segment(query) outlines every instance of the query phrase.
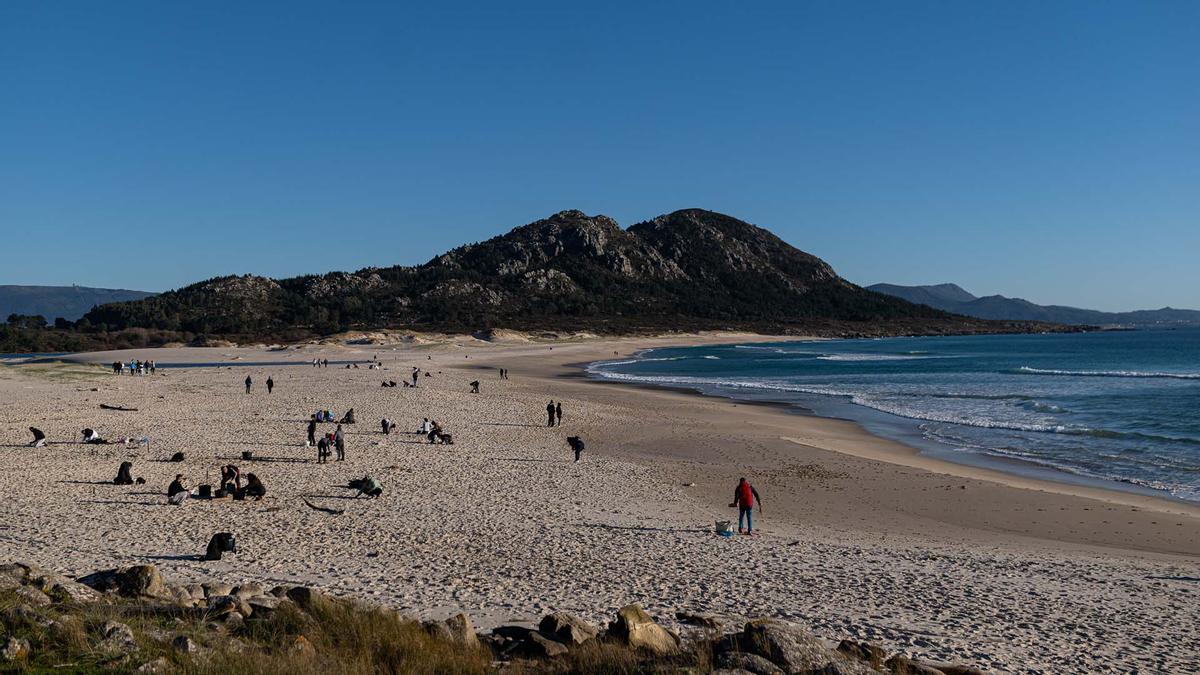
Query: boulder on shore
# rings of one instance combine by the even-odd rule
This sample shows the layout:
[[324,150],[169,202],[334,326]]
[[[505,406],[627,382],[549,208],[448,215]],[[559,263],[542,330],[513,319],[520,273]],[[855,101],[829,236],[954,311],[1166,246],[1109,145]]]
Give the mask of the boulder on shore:
[[615,620],[608,626],[608,635],[631,647],[644,650],[656,655],[669,655],[679,651],[680,641],[678,637],[658,624],[637,604],[630,604],[619,610]]
[[77,579],[80,583],[104,593],[113,592],[125,597],[145,597],[172,600],[173,596],[165,585],[161,575],[154,565],[138,565],[129,567],[99,571]]
[[736,644],[739,650],[758,655],[778,665],[785,673],[807,673],[813,671],[834,672],[846,675],[866,675],[877,672],[865,663],[851,659],[827,646],[819,639],[800,626],[778,619],[758,619],[747,623],[742,633],[724,644]]
[[571,646],[579,645],[596,637],[599,633],[599,629],[577,616],[563,612],[555,612],[544,617],[539,624],[539,629],[542,633],[558,642]]

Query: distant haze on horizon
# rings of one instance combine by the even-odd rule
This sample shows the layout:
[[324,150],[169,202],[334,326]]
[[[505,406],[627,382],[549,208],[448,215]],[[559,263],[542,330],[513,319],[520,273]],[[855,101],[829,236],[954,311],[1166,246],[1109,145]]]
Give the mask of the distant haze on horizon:
[[590,9],[535,2],[407,8],[395,3],[256,3],[252,6],[141,2],[0,3],[0,228],[9,251],[0,284],[71,285],[162,291],[223,274],[283,276],[424,262],[447,249],[491,237],[566,208],[610,215],[624,226],[688,206],[715,210],[767,228],[860,285],[956,283],[972,293],[1113,311],[1163,307],[1200,308],[1200,2],[922,3],[605,3]]

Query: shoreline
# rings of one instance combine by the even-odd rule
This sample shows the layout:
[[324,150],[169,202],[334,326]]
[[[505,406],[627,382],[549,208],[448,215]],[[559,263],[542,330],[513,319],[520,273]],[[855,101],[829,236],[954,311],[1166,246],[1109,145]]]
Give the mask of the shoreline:
[[[789,414],[851,424],[869,436],[897,444],[916,456],[939,464],[991,472],[1023,482],[1009,483],[1015,486],[1025,486],[1031,481],[1042,487],[1057,486],[1063,489],[1082,488],[1087,493],[1065,492],[1063,494],[1084,494],[1091,495],[1110,493],[1151,499],[1194,509],[1186,512],[1200,517],[1200,501],[1187,500],[1164,491],[1135,483],[1078,474],[1060,467],[1012,457],[954,451],[952,446],[929,441],[923,447],[899,437],[869,429],[864,419],[823,413],[800,404],[781,400],[741,398],[731,395],[706,391],[698,386],[606,378],[591,372],[588,368],[599,361],[564,364],[579,371],[562,377],[578,377],[584,380],[639,388],[663,390],[686,395],[730,401],[740,405],[754,405],[774,408]],[[917,427],[919,420],[859,406],[847,401],[846,406],[867,411],[862,417],[870,415],[899,420],[901,424]],[[899,460],[894,456],[883,460],[929,469],[930,465],[919,465]],[[977,474],[962,474],[947,469],[948,474],[969,477]],[[1128,503],[1141,505],[1141,501]],[[677,345],[683,347],[696,345]]]
[[[1109,531],[1072,528],[1065,518],[1033,522],[1027,517],[989,519],[979,515],[977,503],[971,516],[956,508],[944,513],[925,508],[919,517],[979,532],[1031,537],[1054,546],[1065,545],[1097,546],[1111,552],[1163,554],[1200,557],[1200,539],[1180,537],[1148,514],[1157,514],[1188,520],[1190,533],[1200,528],[1200,505],[1162,495],[1149,495],[1102,486],[1075,485],[960,463],[926,455],[919,449],[869,432],[857,421],[794,413],[786,403],[750,401],[708,395],[693,389],[593,378],[582,369],[588,364],[612,358],[606,342],[588,348],[577,344],[568,357],[553,356],[526,374],[545,381],[547,389],[555,386],[553,382],[570,383],[577,392],[613,390],[617,399],[648,399],[647,406],[670,398],[686,408],[690,402],[703,403],[706,413],[717,411],[726,416],[750,410],[778,432],[772,436],[779,453],[786,456],[825,453],[895,467],[883,473],[892,474],[908,469],[926,472],[928,478],[950,478],[977,483],[997,503],[1015,504],[1015,512],[1049,513],[1050,509],[1071,513],[1119,510],[1132,519]],[[710,465],[710,457],[675,456],[642,442],[637,449],[622,448],[619,455],[690,477],[685,481],[705,484],[694,473],[679,470],[694,460]],[[706,339],[678,340],[639,345],[629,353],[655,348],[713,343]],[[805,524],[798,512],[788,514],[791,526]],[[498,357],[481,357],[474,367],[498,361]],[[711,508],[724,507],[725,499],[708,499]],[[679,448],[678,444],[668,442],[667,448]],[[1172,521],[1170,528],[1186,527]]]

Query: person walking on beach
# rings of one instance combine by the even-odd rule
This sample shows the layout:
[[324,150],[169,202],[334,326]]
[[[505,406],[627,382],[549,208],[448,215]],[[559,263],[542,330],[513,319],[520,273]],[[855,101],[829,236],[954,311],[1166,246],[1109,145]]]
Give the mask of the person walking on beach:
[[334,433],[334,443],[337,453],[337,461],[344,461],[345,457],[345,452],[344,433],[341,424],[338,424]]
[[318,450],[318,463],[326,463],[330,454],[329,447],[329,443],[326,435],[323,435],[316,445]]
[[269,376],[266,381],[266,385],[268,393],[269,394],[272,392],[274,384],[272,377]]
[[555,409],[555,414],[557,426],[561,426],[562,422],[562,410],[561,401],[556,404]]
[[471,389],[471,393],[476,394],[480,394],[480,382],[478,380],[470,382]]
[[555,424],[555,405],[552,400],[547,404],[546,409],[548,416],[548,427],[553,427]]
[[[762,511],[761,506],[761,498],[754,487],[748,481],[743,476],[735,489],[735,500],[729,506],[739,508],[739,533],[752,535],[752,515],[755,502],[758,501],[760,516]],[[743,520],[746,526],[743,527]]]
[[419,368],[414,368],[411,374],[412,380],[412,387],[416,387],[418,383],[419,373]]
[[252,382],[251,376],[248,375],[245,380],[245,389],[247,395],[251,392]]
[[307,444],[309,448],[316,444],[315,435],[317,424],[317,419],[315,414],[311,415],[307,427]]

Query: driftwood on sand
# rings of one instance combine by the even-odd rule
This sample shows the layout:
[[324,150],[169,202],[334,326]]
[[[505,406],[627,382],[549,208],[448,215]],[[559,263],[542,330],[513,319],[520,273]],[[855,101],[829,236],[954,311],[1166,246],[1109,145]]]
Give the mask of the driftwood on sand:
[[101,403],[100,406],[101,409],[109,410],[122,411],[138,411],[138,408],[133,408],[121,406],[117,406]]
[[306,505],[315,510],[327,513],[334,515],[341,515],[346,511],[324,507],[317,506],[313,504],[306,499],[302,498],[302,500]]

